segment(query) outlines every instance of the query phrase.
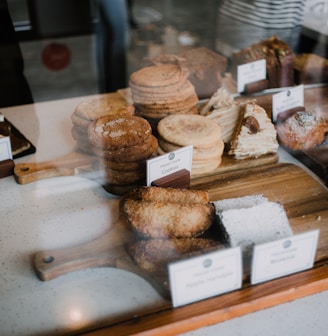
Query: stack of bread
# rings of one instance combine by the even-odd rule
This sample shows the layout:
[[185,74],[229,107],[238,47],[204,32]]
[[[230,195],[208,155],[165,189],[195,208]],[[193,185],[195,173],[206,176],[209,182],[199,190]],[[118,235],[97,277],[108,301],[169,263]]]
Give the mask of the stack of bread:
[[192,170],[191,175],[193,176],[208,173],[216,169],[221,164],[224,145],[221,134],[221,127],[215,122],[201,115],[192,115],[180,114],[178,115],[172,115],[162,119],[158,124],[157,128],[159,145],[158,150],[159,154],[164,154],[181,148],[185,146],[192,145],[193,147]]
[[74,139],[77,145],[77,149],[89,154],[93,154],[93,153],[88,136],[88,126],[95,120],[106,115],[119,115],[123,114],[132,115],[134,114],[134,106],[130,104],[118,93],[101,94],[99,97],[84,101],[77,105],[71,117],[73,125],[71,132]]
[[144,184],[146,176],[146,160],[156,153],[158,143],[156,137],[153,136],[150,124],[144,119],[137,116],[125,114],[126,115],[109,115],[101,117],[91,123],[88,128],[88,133],[93,152],[99,157],[99,163],[104,175],[105,188],[110,192],[117,194],[122,194],[136,185]]
[[155,130],[159,120],[169,115],[178,114],[197,114],[198,110],[197,106],[198,98],[194,87],[188,79],[188,72],[184,71],[180,66],[172,64],[162,64],[143,68],[131,74],[129,84],[133,101],[137,114],[147,119]]

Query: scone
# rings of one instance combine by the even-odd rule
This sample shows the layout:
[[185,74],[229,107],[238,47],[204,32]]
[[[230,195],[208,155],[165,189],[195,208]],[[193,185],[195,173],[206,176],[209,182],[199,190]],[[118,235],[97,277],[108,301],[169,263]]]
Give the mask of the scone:
[[323,142],[325,138],[325,135],[328,131],[328,120],[321,118],[317,117],[313,112],[309,111],[300,111],[295,113],[286,120],[284,122],[278,123],[275,125],[278,136],[279,142],[283,145],[293,150],[307,150],[315,147]]

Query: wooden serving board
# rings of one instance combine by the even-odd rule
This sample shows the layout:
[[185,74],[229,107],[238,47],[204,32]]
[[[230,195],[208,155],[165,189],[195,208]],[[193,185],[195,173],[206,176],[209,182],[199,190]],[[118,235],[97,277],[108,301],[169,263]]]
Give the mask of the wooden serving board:
[[[317,265],[328,260],[328,190],[299,167],[291,164],[274,164],[245,170],[209,176],[192,181],[192,188],[209,190],[211,201],[249,195],[262,194],[271,201],[278,202],[284,206],[292,229],[295,234],[315,229],[320,229],[320,235],[317,253],[315,261]],[[166,279],[155,279],[139,269],[134,263],[126,251],[127,244],[131,243],[137,239],[121,218],[111,230],[106,232],[98,238],[88,243],[58,250],[41,251],[35,255],[34,264],[37,275],[42,280],[47,281],[70,272],[92,267],[112,267],[132,272],[146,279],[164,296],[168,296]]]
[[[98,170],[97,157],[76,151],[74,151],[66,155],[53,160],[41,162],[29,162],[17,164],[14,169],[15,181],[20,184],[25,184],[44,179],[62,176],[81,176],[102,182],[103,182],[102,173]],[[237,160],[230,156],[223,154],[222,161],[219,167],[206,175],[215,175],[219,173],[223,173],[237,170],[248,169],[254,167],[261,166],[277,162],[278,158],[278,154],[272,154],[264,155],[260,157],[241,160]],[[197,178],[200,176],[196,176],[193,178]]]
[[25,184],[44,179],[61,176],[75,176],[79,175],[94,176],[92,173],[96,171],[95,165],[97,161],[97,157],[76,151],[75,151],[53,160],[38,162],[30,162],[15,164],[14,173],[16,182],[20,184]]

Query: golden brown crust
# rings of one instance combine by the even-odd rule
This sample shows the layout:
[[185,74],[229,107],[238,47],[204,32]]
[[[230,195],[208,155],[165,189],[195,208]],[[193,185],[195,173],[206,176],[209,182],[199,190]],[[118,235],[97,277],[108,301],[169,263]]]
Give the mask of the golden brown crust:
[[121,203],[122,209],[126,216],[128,222],[133,230],[137,232],[140,236],[148,238],[166,238],[170,237],[179,238],[185,238],[196,237],[205,231],[211,226],[214,216],[214,208],[212,204],[183,203],[173,202],[142,201],[126,198]]
[[169,202],[173,200],[178,203],[192,204],[195,203],[206,204],[210,201],[208,191],[204,190],[184,189],[175,188],[167,187],[169,188],[153,187],[148,187],[144,186],[136,189],[130,194],[132,198],[146,201]]
[[100,118],[91,123],[88,129],[89,139],[92,145],[109,150],[115,150],[126,147],[142,145],[148,137],[150,137],[152,132],[150,124],[143,118],[136,116],[125,115],[123,116],[112,116],[108,115]]

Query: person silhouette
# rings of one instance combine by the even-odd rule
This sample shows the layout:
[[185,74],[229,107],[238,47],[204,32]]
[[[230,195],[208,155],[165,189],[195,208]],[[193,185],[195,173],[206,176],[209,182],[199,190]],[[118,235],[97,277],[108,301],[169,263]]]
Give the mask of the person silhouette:
[[217,30],[216,49],[221,52],[226,56],[230,57],[233,51],[243,49],[249,47],[250,45],[269,38],[274,35],[285,42],[297,53],[299,46],[299,42],[304,15],[305,4],[305,0],[223,0],[218,9],[217,23],[216,32]]
[[136,24],[132,15],[132,0],[96,0],[97,22],[95,30],[96,34],[96,53],[98,70],[99,90],[101,93],[112,92],[127,86],[127,51],[130,39],[130,28],[135,28]]
[[14,27],[6,0],[0,0],[0,107],[5,107],[33,103],[33,98],[31,90],[24,74],[24,62],[23,57]]

